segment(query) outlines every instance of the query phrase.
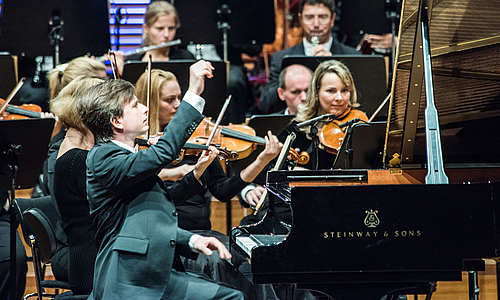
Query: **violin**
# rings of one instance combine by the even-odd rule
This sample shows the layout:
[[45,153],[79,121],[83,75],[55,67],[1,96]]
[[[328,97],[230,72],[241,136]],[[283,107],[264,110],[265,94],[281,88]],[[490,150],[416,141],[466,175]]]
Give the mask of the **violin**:
[[[192,155],[197,156],[203,151],[209,149],[209,146],[202,144],[186,142],[182,148],[180,153],[178,157],[171,163],[174,165],[180,163],[183,159],[185,155]],[[228,161],[228,160],[232,161],[237,159],[237,154],[232,151],[230,151],[221,147],[216,147],[219,151],[219,159]],[[151,145],[148,142],[148,140],[142,137],[136,137],[134,141],[138,146],[138,150],[148,149]],[[158,133],[161,135],[163,133]]]
[[340,149],[344,140],[345,135],[345,131],[340,127],[340,124],[356,119],[368,121],[368,118],[362,111],[354,109],[350,109],[346,115],[340,119],[336,119],[324,125],[318,135],[320,142],[324,147],[327,152],[336,155]]
[[[231,152],[232,153],[229,157],[229,161],[246,158],[256,149],[257,145],[265,145],[265,138],[256,136],[255,130],[249,126],[245,125],[229,125],[225,126],[221,126],[217,131],[213,142],[221,148]],[[214,123],[211,122],[210,118],[205,118],[200,124],[188,140],[188,142],[203,144],[207,141],[210,133],[213,129]],[[295,149],[291,148],[288,153],[293,161],[296,161],[300,164],[306,164],[309,159],[309,155],[306,153],[299,154]]]
[[[0,120],[8,120],[23,119],[36,118],[40,118],[42,110],[40,106],[33,104],[25,104],[17,106],[9,104],[5,107],[5,111],[0,115]],[[5,100],[0,98],[0,108],[7,102]]]
[[12,99],[19,90],[24,83],[25,78],[21,78],[21,79],[16,86],[11,92],[8,96],[6,100],[0,98],[0,120],[28,119],[29,118],[40,118],[42,110],[40,106],[32,104],[24,104],[20,106],[16,106],[9,104]]

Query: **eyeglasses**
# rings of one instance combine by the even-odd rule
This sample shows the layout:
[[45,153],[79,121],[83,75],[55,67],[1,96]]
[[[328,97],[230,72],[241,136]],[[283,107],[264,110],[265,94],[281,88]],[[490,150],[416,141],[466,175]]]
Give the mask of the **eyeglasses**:
[[302,17],[303,23],[308,24],[313,24],[317,18],[319,24],[324,25],[328,24],[331,20],[331,16],[327,14],[323,14],[321,15],[303,15]]

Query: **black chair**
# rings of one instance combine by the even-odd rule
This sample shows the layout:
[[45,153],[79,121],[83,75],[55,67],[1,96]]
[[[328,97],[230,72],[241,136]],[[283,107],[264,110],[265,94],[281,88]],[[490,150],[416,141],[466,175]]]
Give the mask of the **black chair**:
[[[60,217],[54,206],[53,201],[49,196],[31,199],[15,199],[15,205],[21,227],[23,231],[23,237],[26,243],[31,246],[37,288],[37,292],[26,295],[24,299],[36,296],[40,300],[44,297],[65,297],[61,299],[70,299],[74,300],[81,299],[86,299],[88,295],[80,295],[74,296],[69,292],[59,294],[60,290],[70,290],[69,282],[57,280],[45,280],[45,275],[46,265],[49,264],[57,250],[58,245],[54,229],[54,225]],[[51,294],[47,293],[45,289],[55,289],[55,293]]]

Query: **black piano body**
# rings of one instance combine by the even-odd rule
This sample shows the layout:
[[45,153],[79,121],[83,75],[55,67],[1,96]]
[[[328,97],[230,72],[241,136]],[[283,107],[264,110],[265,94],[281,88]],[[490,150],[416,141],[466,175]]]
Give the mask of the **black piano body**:
[[[385,294],[428,294],[430,282],[461,280],[465,261],[498,257],[497,217],[500,185],[495,183],[430,185],[413,184],[391,185],[366,185],[367,171],[359,171],[359,177],[353,176],[357,171],[347,170],[346,180],[352,184],[331,186],[291,186],[290,210],[291,222],[284,222],[272,205],[264,219],[256,225],[236,227],[231,232],[231,251],[243,251],[237,244],[238,238],[252,236],[258,239],[262,235],[270,235],[279,238],[273,243],[257,246],[251,250],[251,268],[254,283],[292,283],[302,288],[321,291],[337,299],[348,299],[353,295],[368,293],[376,299]],[[268,172],[269,187],[279,190],[283,180],[298,180],[307,182],[307,173],[313,181],[323,178],[341,176],[343,170],[305,171],[284,171]],[[279,201],[276,206],[281,206],[279,197],[270,197],[270,203]]]
[[[498,35],[500,6],[493,1],[453,0],[408,0],[403,2],[389,106],[382,170],[277,171],[268,173],[268,185],[277,196],[270,198],[267,215],[256,225],[233,228],[230,238],[232,251],[240,251],[238,244],[239,237],[275,236],[276,240],[270,244],[257,246],[251,250],[251,266],[254,282],[291,283],[324,291],[338,299],[379,299],[375,297],[349,297],[347,291],[369,289],[385,292],[412,294],[412,286],[419,294],[431,281],[460,280],[465,260],[498,257],[497,225],[500,173],[500,139],[496,129],[500,121],[500,55],[500,39]],[[450,184],[424,184],[428,168],[433,175],[442,163]],[[437,120],[427,117],[427,109],[435,107]]]

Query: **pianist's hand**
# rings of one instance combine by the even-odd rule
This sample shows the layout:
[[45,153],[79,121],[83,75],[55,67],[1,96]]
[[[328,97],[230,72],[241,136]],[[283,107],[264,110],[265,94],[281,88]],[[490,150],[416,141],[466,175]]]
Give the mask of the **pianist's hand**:
[[193,248],[198,251],[204,253],[207,255],[212,255],[213,251],[214,250],[218,250],[220,255],[221,259],[230,259],[231,255],[227,248],[217,239],[213,237],[205,237],[201,236],[194,241]]

